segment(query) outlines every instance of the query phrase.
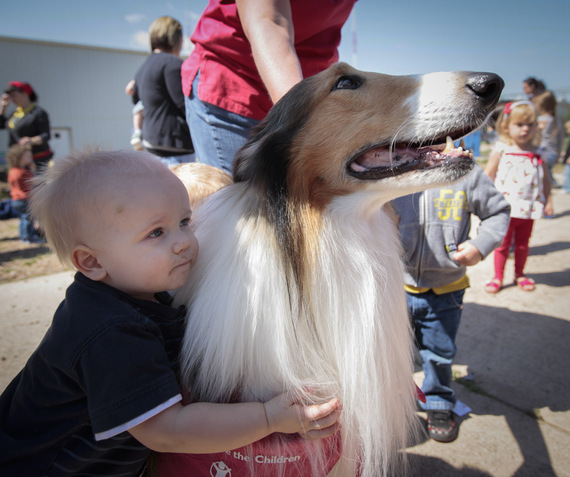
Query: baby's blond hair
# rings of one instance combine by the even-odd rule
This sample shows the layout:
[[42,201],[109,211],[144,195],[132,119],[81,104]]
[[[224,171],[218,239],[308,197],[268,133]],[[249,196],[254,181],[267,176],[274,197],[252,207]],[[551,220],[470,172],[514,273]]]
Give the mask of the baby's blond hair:
[[31,145],[24,145],[16,144],[9,147],[5,157],[9,169],[19,167],[19,163],[20,159],[26,151],[31,151]]
[[225,171],[216,167],[198,162],[188,162],[183,164],[178,164],[169,168],[182,182],[186,188],[190,202],[190,208],[193,210],[207,197],[223,187],[232,183],[232,177]]
[[232,183],[232,176],[223,170],[203,163],[193,162],[195,163],[185,163],[172,166],[171,169],[184,184],[188,192],[190,201],[191,209],[195,209],[205,198],[223,187]]
[[72,253],[81,240],[81,232],[88,220],[93,220],[93,216],[85,211],[94,210],[105,200],[105,194],[122,181],[132,180],[137,174],[152,174],[169,173],[168,168],[156,158],[148,153],[128,150],[116,151],[102,151],[95,148],[88,148],[57,159],[44,173],[34,179],[29,206],[31,214],[40,224],[44,231],[49,244],[63,264],[73,268]]

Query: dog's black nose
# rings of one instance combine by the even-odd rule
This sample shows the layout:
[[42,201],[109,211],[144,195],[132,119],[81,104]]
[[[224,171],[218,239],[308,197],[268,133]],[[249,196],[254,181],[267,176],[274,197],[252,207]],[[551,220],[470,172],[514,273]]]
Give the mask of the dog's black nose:
[[492,73],[471,73],[466,80],[466,87],[483,100],[487,104],[497,101],[504,86],[504,82],[500,76]]

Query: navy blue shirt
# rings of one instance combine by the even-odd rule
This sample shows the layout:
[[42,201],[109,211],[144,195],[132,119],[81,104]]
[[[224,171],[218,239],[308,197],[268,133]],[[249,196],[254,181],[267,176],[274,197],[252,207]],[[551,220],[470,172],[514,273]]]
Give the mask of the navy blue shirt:
[[95,434],[113,430],[181,394],[177,379],[177,362],[185,317],[185,307],[175,309],[170,306],[170,296],[166,293],[156,294],[159,303],[134,299],[118,290],[77,273],[44,338],[25,366],[0,397],[0,476],[76,476],[81,475],[132,476],[139,475],[150,451],[125,431],[104,440],[95,441]]

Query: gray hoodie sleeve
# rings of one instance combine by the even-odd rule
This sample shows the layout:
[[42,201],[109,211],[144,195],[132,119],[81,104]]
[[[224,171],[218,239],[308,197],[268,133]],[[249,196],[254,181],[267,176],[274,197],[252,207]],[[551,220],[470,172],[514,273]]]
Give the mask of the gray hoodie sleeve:
[[469,212],[477,216],[481,221],[477,231],[476,237],[468,241],[478,249],[484,258],[500,245],[508,228],[510,220],[510,205],[503,197],[502,193],[498,191],[492,182],[479,166],[476,166],[469,178],[469,186],[470,190],[469,199]]

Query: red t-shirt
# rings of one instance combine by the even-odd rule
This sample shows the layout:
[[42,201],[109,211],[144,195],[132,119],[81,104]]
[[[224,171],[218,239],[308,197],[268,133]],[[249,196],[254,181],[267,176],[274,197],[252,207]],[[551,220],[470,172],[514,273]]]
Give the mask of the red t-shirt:
[[[325,439],[310,441],[303,439],[297,435],[272,435],[249,446],[226,452],[211,454],[158,454],[158,461],[159,477],[235,477],[253,475],[267,477],[294,477],[305,476],[324,477],[330,472],[339,459],[342,451],[340,432]],[[311,460],[308,454],[308,446],[321,446],[322,452],[321,462],[316,465],[318,469],[311,469]]]
[[[200,80],[198,94],[200,100],[217,106],[240,115],[259,120],[263,119],[272,106],[272,102],[260,77],[255,64],[249,43],[242,28],[235,3],[230,0],[210,0],[199,21],[190,39],[196,46],[189,58],[183,63],[181,71],[183,91],[185,96],[189,96],[192,83],[198,71],[200,71]],[[301,66],[304,77],[311,76],[325,69],[338,60],[338,47],[341,37],[341,30],[357,0],[291,0],[292,17],[295,35],[295,47]]]
[[8,182],[10,189],[11,200],[26,200],[28,197],[28,193],[32,187],[31,180],[34,176],[32,172],[23,168],[15,167],[8,170]]

